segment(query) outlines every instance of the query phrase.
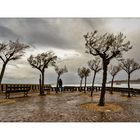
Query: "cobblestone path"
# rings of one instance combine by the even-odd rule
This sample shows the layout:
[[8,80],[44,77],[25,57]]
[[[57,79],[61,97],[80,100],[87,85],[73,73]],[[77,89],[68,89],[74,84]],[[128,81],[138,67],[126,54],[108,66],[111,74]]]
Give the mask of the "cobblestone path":
[[[115,112],[97,112],[91,111],[84,109],[80,109],[79,105],[84,103],[91,102],[91,98],[89,96],[85,95],[80,95],[82,94],[77,92],[75,93],[62,93],[58,95],[56,95],[38,96],[37,94],[31,95],[30,93],[29,97],[11,99],[11,100],[15,100],[16,102],[9,104],[0,105],[0,121],[3,122],[140,122],[140,96],[134,97],[129,98],[120,96],[119,92],[112,95],[111,95],[107,93],[106,96],[106,102],[112,103],[120,105],[123,109],[123,111],[114,113]],[[99,99],[99,93],[96,93],[93,98],[92,101],[97,103]],[[1,94],[0,96],[1,100],[3,97]]]

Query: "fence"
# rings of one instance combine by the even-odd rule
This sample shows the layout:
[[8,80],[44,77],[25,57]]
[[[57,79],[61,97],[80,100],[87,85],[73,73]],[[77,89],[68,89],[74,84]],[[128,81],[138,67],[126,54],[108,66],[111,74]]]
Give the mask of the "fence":
[[[7,90],[6,89],[6,85],[10,85],[12,87],[26,87],[27,86],[28,87],[29,85],[30,89],[30,92],[39,92],[40,88],[40,85],[38,84],[1,84],[0,87],[0,92]],[[44,88],[51,87],[51,85],[44,85]]]
[[[0,91],[5,91],[6,87],[6,85],[9,85],[15,87],[13,86],[17,87],[20,86],[18,87],[23,86],[29,86],[30,88],[30,92],[39,92],[40,88],[39,84],[1,84],[0,87]],[[64,86],[63,89],[64,92],[69,92],[84,91],[88,91],[90,92],[92,88],[91,86],[87,86],[86,88],[82,87],[74,86]],[[113,91],[118,92],[119,92],[123,93],[128,92],[128,88],[113,87]],[[137,89],[131,88],[129,89],[131,93],[140,94],[140,89]],[[50,88],[50,91],[54,91],[54,92],[56,91],[56,87],[51,87],[51,85],[44,85],[44,88]],[[93,91],[101,91],[102,87],[100,86],[95,86],[93,89]],[[110,87],[106,87],[106,90],[109,91],[112,89]]]

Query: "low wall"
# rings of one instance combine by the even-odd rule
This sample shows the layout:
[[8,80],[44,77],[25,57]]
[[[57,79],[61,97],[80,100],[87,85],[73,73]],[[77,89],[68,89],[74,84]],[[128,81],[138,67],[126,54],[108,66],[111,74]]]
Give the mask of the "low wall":
[[[5,91],[6,85],[10,85],[14,87],[14,86],[18,87],[16,86],[30,86],[30,91],[33,92],[39,92],[40,88],[39,84],[2,84],[0,85],[0,89],[1,93],[3,91]],[[63,91],[67,92],[71,91],[69,92],[82,91],[91,91],[92,87],[90,86],[85,87],[87,88],[75,86],[64,86],[63,89]],[[128,88],[113,87],[113,91],[118,92],[128,92]],[[138,89],[130,88],[130,92],[133,93],[140,94],[140,89]],[[44,88],[50,88],[50,91],[56,91],[56,87],[51,87],[51,85],[44,85]],[[93,90],[96,91],[101,91],[102,87],[100,86],[95,86]],[[112,89],[110,87],[106,87],[106,90],[109,91]]]
[[[0,92],[5,91],[6,87],[6,85],[9,85],[15,87],[13,86],[17,87],[20,86],[18,87],[23,86],[29,86],[30,88],[31,93],[32,91],[37,92],[39,92],[40,88],[40,85],[38,84],[1,84],[0,87]],[[44,85],[45,88],[52,86],[50,85]]]

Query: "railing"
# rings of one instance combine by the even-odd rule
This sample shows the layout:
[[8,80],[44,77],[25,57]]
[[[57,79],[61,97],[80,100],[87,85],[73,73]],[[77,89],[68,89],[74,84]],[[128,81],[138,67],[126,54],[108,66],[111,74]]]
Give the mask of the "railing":
[[[64,86],[63,89],[64,92],[68,92],[83,91],[89,91],[90,92],[92,88],[91,86],[87,86],[86,88],[82,87],[72,86]],[[128,92],[128,88],[115,87],[114,86],[112,90],[116,92],[127,93]],[[138,89],[130,88],[129,90],[131,93],[140,94],[140,89]],[[94,86],[93,91],[98,92],[96,91],[101,91],[102,87],[100,86]],[[51,91],[56,91],[56,87],[51,87]],[[106,87],[106,90],[109,91],[111,90],[111,87]]]
[[[29,86],[30,88],[30,92],[39,92],[40,88],[39,84],[1,84],[0,87],[0,91],[5,91],[6,87],[6,85],[10,85],[14,87],[14,86],[16,87],[20,86],[18,87],[23,86]],[[90,92],[92,88],[91,86],[87,86],[86,88],[77,86],[64,86],[63,89],[64,92],[69,92],[84,91],[88,91]],[[113,91],[118,92],[119,92],[123,93],[128,92],[128,88],[114,87],[113,86]],[[131,93],[140,94],[140,89],[138,89],[130,88],[129,90]],[[54,92],[56,91],[56,87],[51,87],[51,85],[44,85],[44,88],[50,88],[50,91],[54,91]],[[100,86],[94,86],[93,91],[101,91],[102,87]],[[106,87],[106,90],[109,91],[111,90],[111,87]]]
[[[40,89],[40,85],[38,84],[1,84],[0,87],[0,92],[5,91],[6,90],[6,86],[11,85],[9,86],[14,88],[15,87],[19,88],[17,87],[30,87],[30,91],[33,92],[38,92]],[[44,85],[44,88],[51,87],[51,85]]]

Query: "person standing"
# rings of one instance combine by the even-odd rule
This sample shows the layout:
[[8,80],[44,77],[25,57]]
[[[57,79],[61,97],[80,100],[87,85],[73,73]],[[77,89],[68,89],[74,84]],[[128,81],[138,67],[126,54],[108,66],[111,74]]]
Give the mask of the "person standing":
[[63,83],[61,77],[58,82],[59,90],[61,93],[62,91],[62,87]]

